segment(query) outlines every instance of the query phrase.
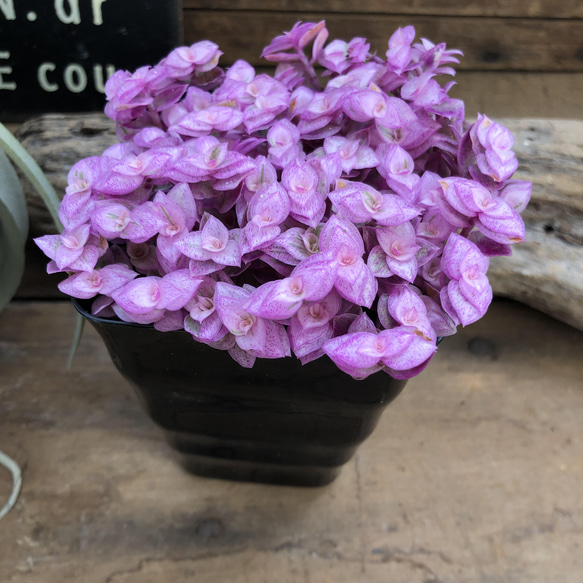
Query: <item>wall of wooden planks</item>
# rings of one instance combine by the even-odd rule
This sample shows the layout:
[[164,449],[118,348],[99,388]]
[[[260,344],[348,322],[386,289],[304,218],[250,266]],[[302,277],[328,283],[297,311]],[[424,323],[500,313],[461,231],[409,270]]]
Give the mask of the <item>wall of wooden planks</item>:
[[185,43],[190,44],[198,40],[209,39],[217,42],[225,53],[221,62],[228,65],[241,57],[256,66],[266,65],[259,57],[263,47],[275,36],[291,28],[297,20],[312,21],[326,20],[331,38],[349,39],[355,36],[365,36],[381,56],[386,50],[388,38],[397,27],[414,24],[419,37],[425,37],[435,42],[446,42],[448,47],[462,49],[464,56],[458,68],[458,84],[450,93],[466,101],[468,118],[474,117],[478,110],[493,116],[563,118],[583,119],[583,1],[577,0],[359,0],[183,0]]

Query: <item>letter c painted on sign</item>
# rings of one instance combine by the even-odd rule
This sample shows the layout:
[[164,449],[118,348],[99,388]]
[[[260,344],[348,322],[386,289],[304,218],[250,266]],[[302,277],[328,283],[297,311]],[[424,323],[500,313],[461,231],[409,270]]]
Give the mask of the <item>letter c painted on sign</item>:
[[53,71],[56,69],[56,65],[50,62],[46,62],[41,64],[38,69],[37,76],[39,84],[44,91],[49,92],[53,92],[58,91],[59,87],[56,83],[51,83],[47,78],[47,71]]

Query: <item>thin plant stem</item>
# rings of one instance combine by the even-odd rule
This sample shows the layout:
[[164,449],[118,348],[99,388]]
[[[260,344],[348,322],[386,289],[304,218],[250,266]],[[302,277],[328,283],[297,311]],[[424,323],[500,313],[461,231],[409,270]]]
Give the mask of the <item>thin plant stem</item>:
[[85,320],[81,314],[77,313],[76,316],[76,323],[73,340],[69,352],[69,354],[66,366],[66,370],[70,370],[76,353],[82,337],[84,329]]
[[300,58],[300,61],[305,69],[309,80],[315,90],[321,91],[323,89],[318,76],[313,66],[309,61],[303,50],[298,50],[298,54]]

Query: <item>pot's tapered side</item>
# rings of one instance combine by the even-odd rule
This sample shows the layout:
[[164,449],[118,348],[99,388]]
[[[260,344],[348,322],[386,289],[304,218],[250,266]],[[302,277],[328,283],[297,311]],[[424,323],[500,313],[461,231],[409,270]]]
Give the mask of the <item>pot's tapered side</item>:
[[401,392],[407,382],[394,379],[384,373],[377,373],[361,381],[356,381],[338,369],[326,356],[303,366],[295,357],[275,360],[258,359],[252,369],[241,368],[228,354],[199,343],[184,331],[160,332],[153,327],[97,318],[87,313],[77,301],[75,307],[92,323],[102,338],[116,367],[133,386],[150,416],[164,430],[167,441],[180,453],[183,465],[196,474],[219,478],[295,485],[316,486],[331,482],[338,474],[342,465],[352,457],[357,448],[373,431],[384,408]]

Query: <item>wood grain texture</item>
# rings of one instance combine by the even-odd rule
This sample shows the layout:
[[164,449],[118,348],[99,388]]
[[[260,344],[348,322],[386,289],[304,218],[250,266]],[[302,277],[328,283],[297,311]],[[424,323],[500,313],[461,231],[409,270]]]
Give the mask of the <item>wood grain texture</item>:
[[216,42],[224,52],[222,62],[229,64],[238,59],[244,59],[254,65],[261,64],[260,53],[272,38],[291,28],[297,20],[316,20],[326,19],[331,38],[349,39],[355,36],[366,37],[375,51],[384,56],[389,37],[398,27],[413,24],[419,37],[425,37],[435,42],[446,42],[449,47],[463,50],[464,56],[458,70],[510,71],[583,71],[583,20],[498,19],[494,18],[403,16],[382,15],[306,13],[197,10],[184,12],[184,32],[187,45],[205,38]]
[[[50,114],[34,118],[24,123],[16,130],[15,135],[40,166],[60,198],[64,196],[68,173],[72,166],[82,158],[101,155],[104,150],[116,142],[115,124],[102,113],[89,113],[87,114]],[[31,235],[36,235],[54,231],[54,224],[42,200],[28,181],[23,179],[23,185],[27,201],[31,226]]]
[[[300,489],[216,481],[189,476],[176,464],[160,434],[141,410],[135,396],[110,361],[103,345],[91,328],[87,330],[71,372],[63,371],[75,314],[69,303],[14,302],[0,316],[0,445],[24,470],[23,491],[14,509],[0,524],[0,580],[4,583],[163,583],[198,581],[206,583],[263,583],[282,582],[393,583],[463,582],[468,583],[580,583],[583,510],[580,488],[583,477],[583,394],[581,390],[583,334],[516,303],[499,300],[484,319],[443,342],[433,362],[385,412],[378,427],[333,485],[318,489]],[[0,495],[7,491],[9,477],[0,471]]]
[[542,73],[532,72],[528,73],[506,72],[477,72],[461,71],[456,76],[457,85],[452,88],[450,95],[464,100],[466,107],[466,118],[475,119],[478,112],[485,113],[494,118],[506,118],[583,119],[583,73]]
[[531,202],[523,214],[527,229],[526,242],[516,246],[510,258],[494,258],[491,262],[488,276],[496,293],[509,296],[552,315],[583,331],[583,220],[583,122],[562,120],[506,120],[515,137],[515,150],[521,164],[515,177],[532,181],[533,187]]
[[507,1],[499,0],[492,1],[476,0],[415,0],[404,2],[400,0],[366,0],[358,2],[343,0],[320,0],[316,3],[311,0],[183,0],[184,10],[197,9],[296,12],[357,13],[456,16],[528,17],[533,18],[583,18],[583,4],[578,0],[563,0],[559,3],[555,0],[511,0]]

